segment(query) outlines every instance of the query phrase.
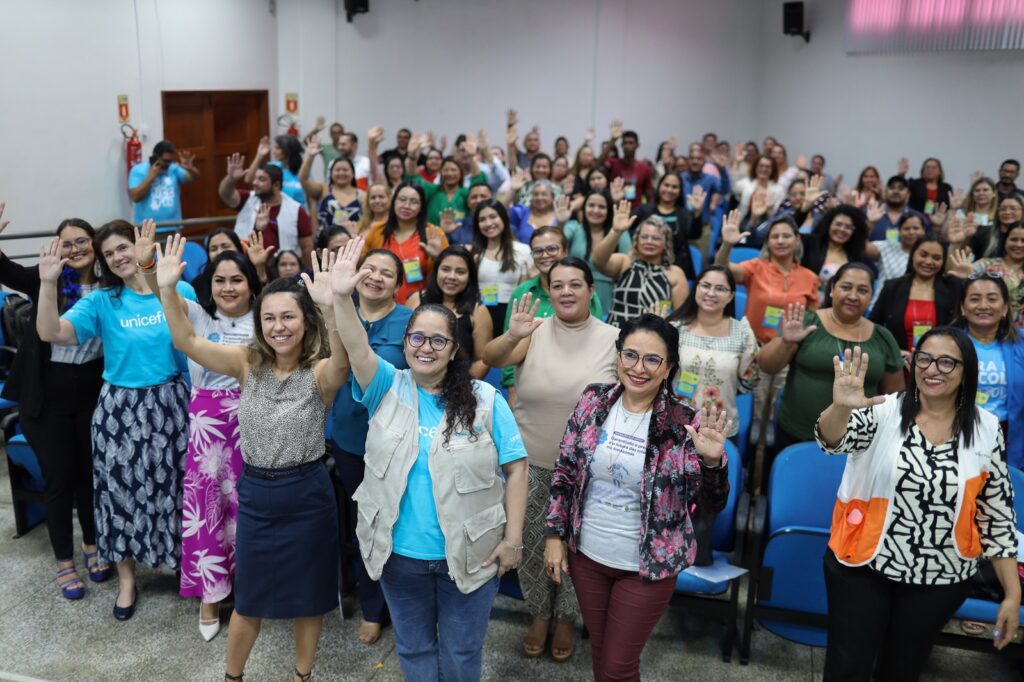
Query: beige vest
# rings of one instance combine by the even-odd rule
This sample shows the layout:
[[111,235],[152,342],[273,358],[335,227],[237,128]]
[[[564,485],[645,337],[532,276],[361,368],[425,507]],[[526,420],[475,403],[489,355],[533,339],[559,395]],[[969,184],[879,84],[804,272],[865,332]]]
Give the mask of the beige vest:
[[[504,504],[504,481],[498,463],[498,453],[490,431],[495,389],[487,383],[472,381],[477,404],[473,427],[477,440],[470,440],[468,431],[455,432],[446,447],[442,442],[447,413],[442,418],[427,457],[439,524],[445,539],[445,552],[450,574],[461,592],[470,593],[497,574],[497,564],[481,569],[481,565],[503,538],[506,518]],[[362,557],[370,578],[379,581],[384,565],[392,552],[392,533],[409,475],[419,451],[417,399],[417,388],[409,370],[401,370],[371,419],[366,440],[364,480],[353,496],[358,506],[357,536]]]

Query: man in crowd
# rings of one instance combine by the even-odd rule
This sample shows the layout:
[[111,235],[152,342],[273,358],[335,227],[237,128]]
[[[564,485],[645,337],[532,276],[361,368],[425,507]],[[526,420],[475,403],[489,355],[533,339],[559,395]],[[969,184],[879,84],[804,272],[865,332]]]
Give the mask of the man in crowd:
[[361,189],[367,191],[370,172],[370,163],[367,156],[358,154],[358,138],[353,132],[344,132],[340,136],[337,142],[337,148],[340,156],[349,159],[352,163],[355,169],[355,175],[357,186]]
[[1017,187],[1015,182],[1019,175],[1020,171],[1020,163],[1015,159],[1007,159],[1000,165],[999,172],[999,180],[997,184],[997,192],[999,201],[1009,196],[1015,195],[1024,199],[1024,191]]
[[720,182],[717,178],[704,171],[706,158],[705,153],[705,147],[700,143],[695,143],[690,144],[687,160],[687,169],[681,176],[683,197],[687,197],[692,193],[695,186],[700,186],[704,191],[704,201],[702,209],[699,213],[695,213],[694,218],[700,220],[703,225],[709,224],[713,213],[722,197]]
[[[636,152],[639,146],[638,135],[633,131],[623,131],[621,121],[614,121],[610,126],[611,140],[604,144],[599,163],[607,168],[612,179],[623,178],[625,193],[625,199],[630,201],[634,209],[644,202],[649,200],[652,194],[652,185],[653,171],[649,165],[636,159]],[[610,153],[621,138],[622,158],[617,158]]]
[[397,132],[396,139],[396,147],[385,151],[381,155],[381,161],[385,166],[391,158],[396,157],[401,158],[403,165],[408,155],[408,148],[412,135],[411,131],[407,128],[402,128]]
[[[133,205],[133,220],[137,225],[147,218],[158,222],[178,220],[182,219],[180,195],[181,191],[180,186],[198,178],[199,174],[194,165],[195,158],[193,154],[184,151],[179,154],[179,162],[175,160],[176,147],[170,141],[164,140],[157,143],[149,160],[138,163],[131,168],[128,179],[128,192]],[[159,228],[163,230],[175,230],[177,225],[170,225]]]
[[[259,167],[254,176],[251,191],[237,189],[237,183],[245,175],[245,158],[237,153],[228,158],[227,173],[220,183],[218,190],[220,198],[228,207],[239,211],[234,230],[243,239],[248,238],[254,229],[261,229],[265,248],[274,247],[277,251],[290,250],[300,253],[305,267],[310,267],[313,244],[313,233],[309,215],[304,207],[294,200],[281,192],[283,177],[280,167],[267,164]],[[260,210],[262,206],[270,207],[264,227]]]
[[820,176],[822,180],[821,188],[834,196],[837,188],[836,180],[830,175],[824,172],[824,169],[826,161],[824,156],[820,154],[814,154],[811,158],[809,170],[812,176]]
[[909,207],[909,189],[906,178],[901,175],[894,175],[887,182],[884,195],[885,206],[883,215],[876,220],[872,221],[873,214],[869,211],[868,218],[871,226],[870,241],[887,240],[896,241],[898,237],[898,224],[904,215],[909,213],[919,216],[926,227],[930,224],[929,220],[922,214]]

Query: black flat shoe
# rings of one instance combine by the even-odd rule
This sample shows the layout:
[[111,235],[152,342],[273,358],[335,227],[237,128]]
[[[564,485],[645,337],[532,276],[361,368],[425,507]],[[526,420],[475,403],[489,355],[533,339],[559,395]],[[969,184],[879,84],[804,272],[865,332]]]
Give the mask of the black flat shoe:
[[126,607],[122,607],[118,606],[115,598],[115,604],[113,608],[113,614],[116,619],[122,621],[126,621],[132,618],[135,612],[138,598],[138,592],[137,587],[133,589],[133,599],[132,604]]

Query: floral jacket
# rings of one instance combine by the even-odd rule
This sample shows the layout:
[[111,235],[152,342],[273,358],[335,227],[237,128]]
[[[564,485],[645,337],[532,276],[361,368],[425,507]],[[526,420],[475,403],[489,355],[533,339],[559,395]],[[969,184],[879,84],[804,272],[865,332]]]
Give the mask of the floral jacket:
[[[649,580],[661,580],[675,575],[693,563],[697,549],[690,513],[692,506],[697,505],[709,512],[718,512],[725,506],[729,489],[726,460],[724,453],[721,467],[709,468],[704,465],[683,425],[696,423],[694,411],[668,390],[663,389],[654,401],[646,454],[646,469],[641,478],[641,499],[640,576]],[[551,493],[544,535],[564,537],[573,552],[579,540],[591,461],[604,423],[612,406],[622,393],[622,384],[611,384],[592,384],[586,387],[570,419],[560,446],[560,455],[552,473]]]

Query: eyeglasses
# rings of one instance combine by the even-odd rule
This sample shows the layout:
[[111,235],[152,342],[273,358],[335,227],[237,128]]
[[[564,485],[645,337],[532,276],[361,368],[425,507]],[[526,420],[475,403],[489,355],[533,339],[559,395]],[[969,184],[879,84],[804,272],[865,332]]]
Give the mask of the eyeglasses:
[[61,243],[61,248],[66,251],[73,248],[84,249],[87,245],[91,243],[91,239],[84,237],[80,237],[71,242],[66,241]]
[[642,358],[644,368],[651,372],[657,371],[665,360],[661,356],[653,354],[641,355],[635,351],[630,349],[620,350],[618,354],[623,365],[626,369],[634,367]]
[[642,234],[637,237],[638,241],[658,242],[659,243],[664,241],[664,236],[659,234]]
[[442,336],[427,336],[422,333],[407,333],[405,337],[411,347],[416,348],[422,347],[427,342],[434,351],[442,351],[452,339]]
[[963,364],[963,361],[954,358],[946,355],[934,357],[930,354],[923,352],[918,352],[914,354],[914,363],[916,367],[922,370],[927,370],[934,362],[942,374],[949,374],[955,370],[958,365]]
[[996,271],[983,271],[981,272],[973,273],[967,278],[970,280],[988,279],[989,280],[1003,280],[1003,273]]
[[714,291],[717,294],[724,295],[732,293],[732,291],[729,287],[721,285],[712,285],[707,282],[701,282],[696,286],[703,291],[708,292]]
[[394,200],[396,205],[401,205],[418,206],[422,203],[418,197],[398,197]]
[[543,255],[556,255],[562,248],[562,246],[553,244],[543,247],[534,247],[530,249],[535,258]]

